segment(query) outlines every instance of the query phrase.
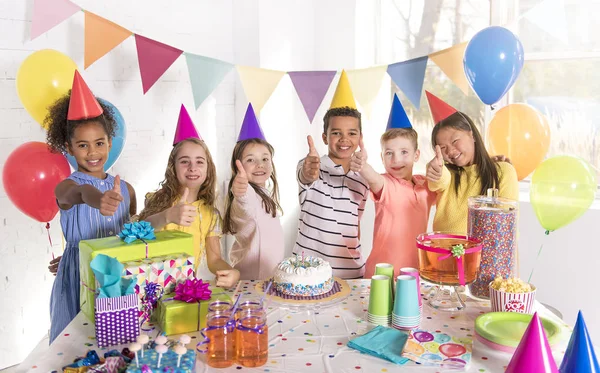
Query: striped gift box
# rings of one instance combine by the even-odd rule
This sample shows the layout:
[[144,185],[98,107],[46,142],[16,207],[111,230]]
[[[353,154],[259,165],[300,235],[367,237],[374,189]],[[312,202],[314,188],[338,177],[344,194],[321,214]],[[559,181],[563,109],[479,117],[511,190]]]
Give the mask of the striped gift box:
[[533,306],[535,299],[536,288],[532,284],[533,291],[525,293],[508,293],[494,289],[490,283],[489,289],[492,312],[512,312],[528,314],[533,314]]
[[136,293],[123,296],[110,298],[96,298],[95,305],[95,317],[96,339],[99,347],[105,347],[134,342],[140,333],[140,328],[138,320],[138,296]]

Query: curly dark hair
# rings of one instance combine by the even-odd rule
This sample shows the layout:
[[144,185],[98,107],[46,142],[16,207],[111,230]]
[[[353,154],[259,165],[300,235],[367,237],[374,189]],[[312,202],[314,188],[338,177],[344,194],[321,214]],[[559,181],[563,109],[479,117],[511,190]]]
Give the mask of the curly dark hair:
[[323,119],[324,123],[324,132],[326,135],[329,126],[329,122],[330,118],[335,117],[345,116],[357,118],[359,123],[359,131],[362,132],[362,128],[361,113],[357,109],[346,106],[345,107],[333,108],[328,110],[325,115]]
[[53,152],[65,154],[67,151],[67,146],[74,134],[74,129],[83,124],[91,122],[95,122],[102,125],[109,139],[114,137],[118,126],[112,108],[104,104],[96,97],[103,110],[103,114],[98,117],[80,120],[67,120],[67,117],[71,94],[70,89],[67,94],[56,101],[49,108],[48,113],[43,123],[43,127],[47,129],[47,136],[46,141]]

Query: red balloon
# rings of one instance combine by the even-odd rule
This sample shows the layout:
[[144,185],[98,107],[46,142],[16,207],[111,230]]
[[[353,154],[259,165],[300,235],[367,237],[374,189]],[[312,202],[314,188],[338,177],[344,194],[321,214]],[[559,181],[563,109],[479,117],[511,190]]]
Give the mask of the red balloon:
[[70,175],[70,167],[65,157],[60,154],[52,153],[46,144],[41,142],[28,142],[15,149],[9,156],[5,162],[2,175],[4,188],[8,196],[15,206],[25,214],[40,222],[50,222],[59,211],[54,192],[55,188],[59,183]]

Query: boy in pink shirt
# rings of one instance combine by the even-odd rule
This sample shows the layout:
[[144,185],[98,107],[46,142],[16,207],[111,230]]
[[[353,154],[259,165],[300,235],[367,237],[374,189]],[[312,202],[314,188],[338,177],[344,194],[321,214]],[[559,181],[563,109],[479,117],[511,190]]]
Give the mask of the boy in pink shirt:
[[418,267],[418,256],[415,240],[416,236],[427,231],[430,209],[436,199],[436,193],[429,190],[424,175],[412,175],[414,163],[419,160],[418,136],[411,124],[397,96],[395,95],[386,131],[381,138],[382,151],[381,156],[387,173],[379,174],[367,163],[367,154],[361,139],[360,151],[355,153],[352,159],[350,169],[359,173],[368,182],[375,205],[376,211],[374,227],[373,247],[365,266],[365,278],[370,278],[374,273],[376,263],[391,263],[397,273],[401,267]]

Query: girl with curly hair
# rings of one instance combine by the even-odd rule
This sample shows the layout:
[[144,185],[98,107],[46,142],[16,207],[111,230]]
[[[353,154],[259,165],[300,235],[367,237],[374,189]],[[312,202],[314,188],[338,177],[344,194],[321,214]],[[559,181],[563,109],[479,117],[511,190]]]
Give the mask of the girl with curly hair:
[[118,176],[114,177],[104,172],[104,165],[108,158],[117,125],[114,115],[109,107],[99,102],[93,95],[77,71],[76,71],[72,91],[55,102],[50,108],[44,124],[47,129],[47,142],[52,151],[73,156],[77,163],[77,170],[55,187],[55,194],[60,211],[60,221],[66,244],[63,256],[50,261],[49,271],[57,276],[51,293],[50,312],[51,317],[50,344],[54,340],[78,313],[80,308],[79,241],[112,236],[116,235],[136,212],[135,193],[133,187]]

